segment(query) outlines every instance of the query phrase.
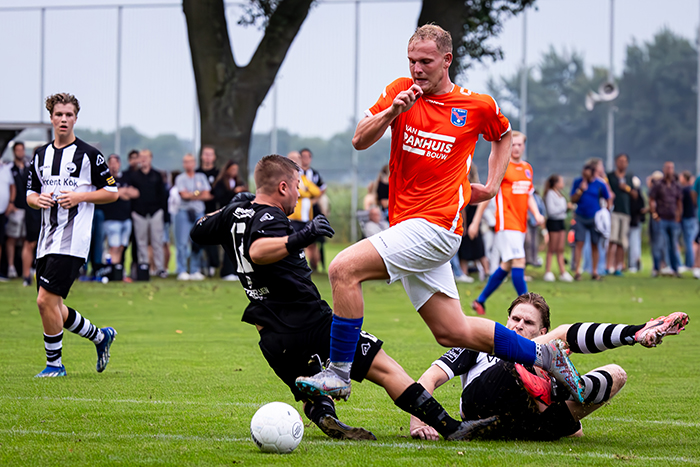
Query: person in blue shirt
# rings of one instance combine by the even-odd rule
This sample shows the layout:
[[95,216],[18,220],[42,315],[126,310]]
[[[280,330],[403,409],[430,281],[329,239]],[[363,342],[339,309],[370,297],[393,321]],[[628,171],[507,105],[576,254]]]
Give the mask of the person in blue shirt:
[[[581,276],[579,269],[583,248],[587,231],[590,235],[592,259],[592,265],[598,265],[598,243],[601,233],[596,229],[595,220],[596,213],[601,209],[600,199],[610,200],[610,196],[606,184],[595,176],[595,164],[588,164],[583,167],[582,176],[574,180],[571,193],[570,200],[578,205],[575,212],[575,255],[574,264],[575,280],[580,280]],[[599,280],[600,276],[593,270],[592,279]]]

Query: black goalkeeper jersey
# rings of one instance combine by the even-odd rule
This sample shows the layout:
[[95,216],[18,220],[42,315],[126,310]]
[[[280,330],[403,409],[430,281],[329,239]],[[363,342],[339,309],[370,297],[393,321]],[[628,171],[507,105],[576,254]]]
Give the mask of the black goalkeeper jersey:
[[256,203],[247,200],[232,203],[213,214],[205,216],[196,223],[191,232],[191,239],[201,245],[222,245],[227,255],[236,266],[236,270],[250,302],[243,314],[242,321],[262,326],[281,333],[294,332],[308,328],[316,322],[329,316],[332,312],[329,306],[321,297],[311,278],[311,272],[302,249],[297,250],[279,261],[265,265],[253,264],[249,254],[250,247],[255,240],[264,237],[283,237],[294,233],[289,220],[282,210],[277,207]]

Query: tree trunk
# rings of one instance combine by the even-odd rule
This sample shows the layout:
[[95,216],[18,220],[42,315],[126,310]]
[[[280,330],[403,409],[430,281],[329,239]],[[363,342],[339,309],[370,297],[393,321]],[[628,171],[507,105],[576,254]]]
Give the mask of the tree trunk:
[[201,134],[201,145],[211,145],[216,148],[218,165],[222,165],[226,160],[231,159],[238,163],[242,174],[249,174],[248,158],[253,126],[257,111],[272,85],[293,40],[307,16],[312,0],[281,0],[267,22],[264,36],[248,65],[244,67],[237,66],[233,54],[228,33],[223,0],[183,0],[183,10],[185,15],[200,112]]
[[464,1],[446,0],[431,0],[422,2],[422,8],[419,16],[418,23],[419,27],[426,24],[433,23],[440,26],[451,34],[453,41],[453,65],[449,68],[450,80],[455,83],[459,70],[459,63],[464,57],[460,51],[462,39],[465,34],[465,26],[464,15],[467,8]]

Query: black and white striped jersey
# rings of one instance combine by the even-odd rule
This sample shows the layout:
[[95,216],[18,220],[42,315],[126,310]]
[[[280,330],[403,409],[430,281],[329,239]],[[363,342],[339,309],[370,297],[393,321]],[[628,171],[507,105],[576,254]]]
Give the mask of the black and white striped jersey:
[[[116,184],[108,169],[104,156],[95,148],[77,138],[72,144],[60,149],[54,147],[53,142],[36,149],[29,171],[27,182],[27,195],[34,193],[53,193],[54,199],[63,191],[90,192],[103,188],[109,191],[117,192]],[[59,254],[83,258],[87,258],[90,247],[94,204],[84,202],[67,210],[57,204],[50,208],[42,210],[41,231],[37,246],[37,259],[49,254]]]

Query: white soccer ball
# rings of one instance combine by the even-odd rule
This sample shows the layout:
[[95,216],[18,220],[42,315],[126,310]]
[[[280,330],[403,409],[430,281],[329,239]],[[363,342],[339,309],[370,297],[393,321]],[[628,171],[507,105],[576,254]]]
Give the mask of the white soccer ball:
[[272,402],[261,407],[252,418],[250,430],[252,438],[261,451],[275,453],[291,453],[298,445],[303,437],[304,427],[302,419],[297,411],[290,405],[280,402]]

